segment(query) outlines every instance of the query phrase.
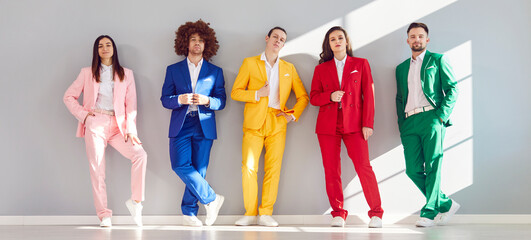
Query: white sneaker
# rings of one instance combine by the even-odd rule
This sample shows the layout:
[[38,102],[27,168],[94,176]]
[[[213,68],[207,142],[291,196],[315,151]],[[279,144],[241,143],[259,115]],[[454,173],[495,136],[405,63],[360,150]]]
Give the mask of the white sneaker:
[[134,201],[131,199],[130,199],[125,202],[125,203],[133,219],[137,226],[143,226],[142,217],[142,212],[143,206],[139,201],[138,203]]
[[236,226],[243,226],[256,225],[257,223],[257,216],[243,216],[242,218],[238,219],[235,223]]
[[439,225],[443,225],[447,224],[451,217],[459,210],[460,206],[457,202],[452,199],[452,203],[451,207],[448,212],[442,213],[439,214],[436,218],[436,224]]
[[203,226],[203,223],[195,216],[193,216],[183,215],[183,225],[186,226],[199,227]]
[[418,220],[417,221],[415,225],[418,227],[431,227],[436,225],[434,224],[436,224],[434,220],[427,218],[422,217]]
[[100,227],[112,227],[111,217],[106,217],[102,218],[100,225]]
[[278,222],[273,219],[272,216],[268,215],[260,215],[258,219],[258,225],[270,227],[277,227],[279,225]]
[[206,210],[206,214],[205,225],[210,226],[215,222],[218,215],[220,209],[223,204],[225,198],[221,195],[216,194],[216,198],[211,202],[205,205],[204,205]]
[[377,216],[373,216],[370,221],[368,227],[371,228],[382,228],[383,222],[382,224],[382,220],[381,218]]
[[337,216],[333,218],[331,222],[331,227],[344,227],[345,223],[345,221],[342,217],[338,216]]

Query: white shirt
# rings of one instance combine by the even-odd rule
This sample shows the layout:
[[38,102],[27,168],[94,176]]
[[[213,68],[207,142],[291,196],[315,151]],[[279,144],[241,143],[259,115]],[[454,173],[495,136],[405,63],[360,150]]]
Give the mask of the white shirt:
[[343,72],[347,56],[345,54],[345,58],[344,56],[343,60],[339,60],[334,57],[335,62],[337,70],[338,77],[339,81],[339,85],[341,88],[342,78]]
[[279,88],[279,68],[278,64],[279,60],[278,56],[273,66],[271,66],[267,60],[266,56],[264,51],[261,56],[261,60],[265,61],[265,64],[267,79],[269,83],[269,87],[270,91],[269,96],[269,101],[268,106],[272,108],[279,109],[280,109]]
[[420,74],[423,61],[426,51],[423,51],[414,61],[413,57],[411,58],[409,71],[408,76],[408,96],[406,106],[404,112],[408,112],[420,107],[431,106],[425,96],[421,85],[421,81]]
[[113,101],[113,91],[114,87],[113,74],[113,69],[112,65],[108,66],[101,64],[100,71],[100,81],[98,95],[96,100],[95,109],[99,109],[112,111],[114,110]]
[[[202,66],[203,61],[203,57],[198,63],[197,66],[193,63],[187,58],[186,57],[187,60],[189,72],[191,80],[192,89],[193,93],[195,93],[195,89],[200,71]],[[191,111],[197,111],[198,109],[197,105],[194,105],[190,104],[187,113]]]

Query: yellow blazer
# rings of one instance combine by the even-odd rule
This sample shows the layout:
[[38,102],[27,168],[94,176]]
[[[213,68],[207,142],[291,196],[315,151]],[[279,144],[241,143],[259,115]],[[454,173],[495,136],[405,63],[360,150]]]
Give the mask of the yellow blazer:
[[[233,100],[245,102],[244,117],[243,127],[250,129],[260,129],[263,125],[265,121],[268,108],[268,97],[263,97],[256,101],[256,91],[263,87],[267,80],[267,76],[265,66],[265,61],[261,60],[260,55],[244,59],[234,83],[231,93],[231,97]],[[303,84],[299,77],[293,64],[285,61],[279,58],[279,94],[281,111],[289,114],[293,114],[297,121],[305,108],[309,102],[309,98]],[[288,109],[285,105],[293,89],[297,99],[296,103],[292,109]]]

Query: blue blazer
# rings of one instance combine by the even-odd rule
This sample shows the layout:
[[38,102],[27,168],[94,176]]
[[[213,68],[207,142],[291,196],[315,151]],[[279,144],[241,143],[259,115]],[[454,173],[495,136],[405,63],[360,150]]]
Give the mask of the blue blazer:
[[[224,79],[222,69],[212,64],[205,60],[203,62],[196,85],[195,92],[209,97],[210,103],[208,107],[204,105],[198,106],[199,117],[204,136],[208,139],[216,139],[217,137],[215,118],[215,110],[221,110],[225,107],[226,99],[226,94],[224,86]],[[174,64],[167,67],[165,81],[162,90],[161,102],[164,107],[172,110],[169,132],[169,137],[176,137],[180,131],[184,122],[189,105],[181,105],[178,101],[179,94],[192,93],[191,79],[186,58],[182,61]]]

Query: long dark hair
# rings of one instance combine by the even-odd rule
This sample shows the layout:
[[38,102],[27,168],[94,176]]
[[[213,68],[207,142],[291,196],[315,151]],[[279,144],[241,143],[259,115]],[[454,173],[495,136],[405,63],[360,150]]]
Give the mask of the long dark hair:
[[328,30],[323,41],[322,47],[322,51],[319,56],[320,56],[319,64],[320,64],[333,59],[334,57],[333,51],[331,49],[329,41],[329,37],[331,33],[337,30],[339,30],[343,32],[345,36],[347,44],[347,48],[346,51],[347,55],[353,57],[352,49],[351,47],[350,40],[346,31],[346,30],[339,26],[334,26]]
[[124,70],[122,66],[120,65],[118,57],[117,48],[114,41],[110,36],[106,35],[101,35],[95,40],[93,48],[92,68],[92,72],[96,82],[101,82],[100,78],[101,60],[98,50],[99,43],[101,39],[106,38],[110,40],[112,44],[113,48],[112,65],[113,65],[112,70],[113,68],[113,76],[118,75],[120,81],[123,81],[124,77]]

